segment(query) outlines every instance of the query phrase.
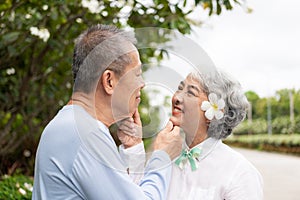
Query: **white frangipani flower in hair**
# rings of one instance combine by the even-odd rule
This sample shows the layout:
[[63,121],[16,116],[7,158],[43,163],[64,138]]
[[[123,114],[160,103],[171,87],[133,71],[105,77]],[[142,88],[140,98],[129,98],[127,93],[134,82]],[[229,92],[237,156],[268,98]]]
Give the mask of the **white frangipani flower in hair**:
[[211,120],[215,117],[218,120],[222,118],[223,118],[224,114],[223,110],[225,106],[225,101],[222,99],[218,99],[217,95],[214,93],[210,93],[208,96],[209,101],[203,101],[201,107],[202,110],[205,111],[205,115],[207,119]]

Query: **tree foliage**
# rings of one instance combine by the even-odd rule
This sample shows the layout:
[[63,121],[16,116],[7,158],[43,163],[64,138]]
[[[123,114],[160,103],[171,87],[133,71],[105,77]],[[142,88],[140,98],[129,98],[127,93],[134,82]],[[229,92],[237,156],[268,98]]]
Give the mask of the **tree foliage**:
[[[43,128],[61,107],[68,101],[72,88],[72,76],[70,70],[74,39],[89,26],[99,23],[113,24],[119,27],[158,27],[177,30],[184,34],[190,33],[193,22],[188,16],[197,7],[202,7],[208,15],[219,14],[225,9],[230,10],[234,4],[240,4],[237,0],[232,1],[206,0],[177,1],[157,0],[150,1],[130,0],[117,1],[107,0],[102,1],[92,0],[55,0],[51,1],[41,0],[4,0],[0,5],[0,85],[1,89],[0,96],[0,174],[11,172],[20,167],[26,169],[28,173],[32,174],[34,157],[39,137]],[[141,53],[142,61],[154,56],[154,50],[147,49]],[[158,58],[162,58],[162,53]]]
[[252,91],[247,91],[246,94],[248,100],[252,105],[252,113],[253,119],[263,118],[267,119],[267,101],[270,101],[271,111],[271,115],[273,119],[278,118],[284,116],[290,116],[290,98],[289,93],[293,94],[292,95],[293,101],[293,107],[294,117],[299,116],[300,112],[300,90],[296,91],[295,89],[282,89],[275,92],[274,96],[261,98],[254,92]]
[[[238,126],[235,130],[235,134],[256,134],[267,133],[268,115],[267,117],[268,107],[268,101],[271,111],[271,118],[272,132],[275,134],[283,134],[300,133],[300,90],[296,91],[295,89],[283,89],[276,91],[275,96],[260,98],[255,92],[251,91],[246,92],[246,95],[249,101],[252,105],[252,122],[247,120]],[[292,109],[293,115],[291,112]]]

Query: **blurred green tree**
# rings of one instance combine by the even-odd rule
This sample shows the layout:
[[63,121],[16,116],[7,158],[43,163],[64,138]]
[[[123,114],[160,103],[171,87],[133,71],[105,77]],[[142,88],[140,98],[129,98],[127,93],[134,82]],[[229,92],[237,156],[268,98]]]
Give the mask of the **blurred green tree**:
[[257,105],[256,105],[258,100],[260,99],[259,95],[253,91],[247,91],[245,94],[249,102],[250,104],[251,102],[251,106],[252,118],[254,119],[258,118],[257,113]]

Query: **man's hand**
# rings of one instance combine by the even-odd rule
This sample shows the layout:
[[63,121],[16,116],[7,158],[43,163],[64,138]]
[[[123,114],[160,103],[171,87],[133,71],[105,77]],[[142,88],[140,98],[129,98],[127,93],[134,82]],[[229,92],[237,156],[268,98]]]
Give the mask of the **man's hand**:
[[138,111],[138,109],[136,109],[136,110],[132,117],[131,117],[124,119],[117,123],[118,128],[117,133],[119,139],[124,146],[124,148],[128,148],[138,144],[142,142],[142,125]]
[[182,146],[182,139],[180,135],[180,129],[178,126],[174,126],[173,128],[173,123],[170,121],[169,121],[166,126],[158,135],[155,141],[153,146],[154,150],[163,150],[166,152],[167,152],[171,159],[172,160],[178,156],[181,152]]

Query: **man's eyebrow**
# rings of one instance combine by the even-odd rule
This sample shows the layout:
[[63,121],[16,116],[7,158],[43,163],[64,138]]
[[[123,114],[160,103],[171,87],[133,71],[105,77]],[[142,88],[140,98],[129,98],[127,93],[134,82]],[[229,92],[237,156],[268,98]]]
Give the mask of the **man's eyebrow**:
[[181,81],[179,85],[181,85],[185,86],[185,85],[184,81]]
[[189,85],[187,86],[189,90],[190,88],[194,89],[200,93],[200,90],[197,86],[193,85]]

